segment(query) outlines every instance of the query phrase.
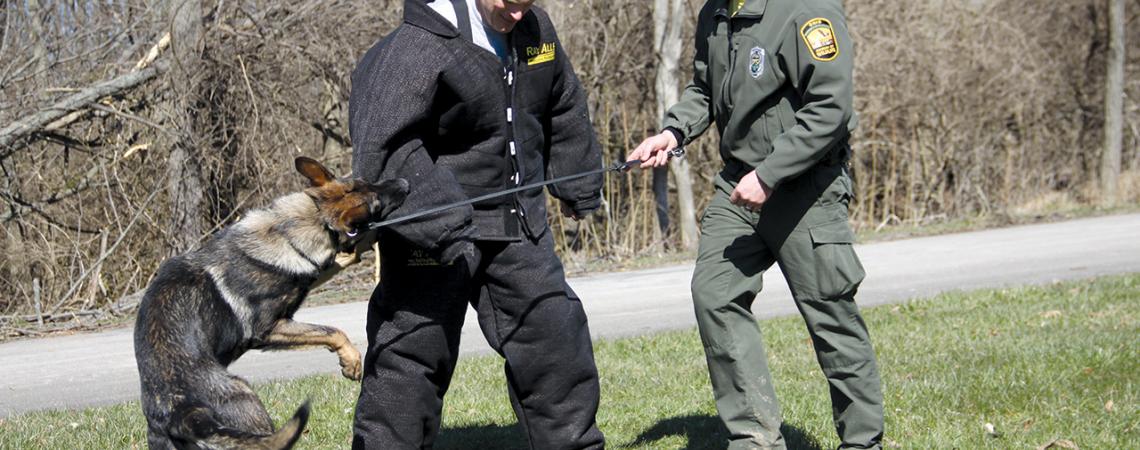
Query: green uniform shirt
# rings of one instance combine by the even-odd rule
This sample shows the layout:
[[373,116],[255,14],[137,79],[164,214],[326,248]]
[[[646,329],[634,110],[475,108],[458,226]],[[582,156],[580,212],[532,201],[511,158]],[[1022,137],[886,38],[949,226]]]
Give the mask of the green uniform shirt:
[[701,135],[714,120],[721,135],[719,149],[726,165],[755,170],[760,179],[773,188],[803,172],[823,159],[848,137],[855,125],[852,90],[853,49],[840,0],[745,0],[741,6],[737,0],[708,0],[698,16],[693,79],[682,94],[680,101],[666,112],[662,128],[673,128],[680,132],[684,145]]

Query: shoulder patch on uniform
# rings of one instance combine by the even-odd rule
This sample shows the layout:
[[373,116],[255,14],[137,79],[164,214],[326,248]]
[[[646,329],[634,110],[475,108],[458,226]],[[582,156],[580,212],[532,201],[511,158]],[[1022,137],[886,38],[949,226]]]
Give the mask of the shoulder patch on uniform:
[[830,61],[835,59],[839,54],[839,48],[831,22],[824,18],[815,18],[805,22],[801,28],[800,33],[812,57],[819,61]]

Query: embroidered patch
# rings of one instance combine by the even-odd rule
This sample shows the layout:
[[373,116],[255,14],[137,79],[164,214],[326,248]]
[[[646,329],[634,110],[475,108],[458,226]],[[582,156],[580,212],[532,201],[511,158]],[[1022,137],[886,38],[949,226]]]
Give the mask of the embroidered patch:
[[750,60],[749,69],[751,76],[755,79],[764,73],[764,66],[766,57],[766,53],[765,49],[758,47],[753,47],[750,52]]
[[822,18],[815,18],[806,22],[801,29],[801,35],[813,58],[820,61],[832,61],[838,56],[839,52],[838,45],[832,25],[829,20]]
[[544,43],[539,47],[526,47],[527,65],[535,65],[555,60],[555,51],[556,45],[553,43]]

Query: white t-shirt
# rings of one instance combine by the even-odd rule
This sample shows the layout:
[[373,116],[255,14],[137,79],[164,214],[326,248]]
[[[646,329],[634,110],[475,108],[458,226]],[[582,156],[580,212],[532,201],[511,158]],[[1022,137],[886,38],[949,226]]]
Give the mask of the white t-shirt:
[[[490,29],[485,26],[482,17],[477,8],[476,0],[466,0],[468,13],[472,31],[472,39],[475,44],[498,56],[503,60],[507,58],[506,37],[502,34]],[[433,0],[427,5],[450,22],[454,26],[458,27],[456,12],[450,0]]]

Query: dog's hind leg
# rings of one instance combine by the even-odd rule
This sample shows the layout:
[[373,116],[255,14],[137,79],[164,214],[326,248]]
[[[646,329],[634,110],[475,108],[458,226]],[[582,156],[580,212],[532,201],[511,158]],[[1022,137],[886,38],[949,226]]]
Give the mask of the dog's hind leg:
[[332,327],[299,322],[288,319],[280,319],[264,340],[253,347],[262,350],[281,350],[317,346],[326,347],[329,351],[337,353],[343,376],[350,379],[360,381],[362,374],[362,361],[360,353],[352,344],[344,332]]
[[306,401],[296,412],[293,417],[274,433],[270,421],[268,427],[258,426],[256,431],[243,429],[224,423],[217,413],[206,407],[189,405],[174,412],[174,425],[170,434],[178,441],[173,443],[175,448],[203,448],[261,450],[283,450],[292,448],[304,430],[310,411],[310,404]]

